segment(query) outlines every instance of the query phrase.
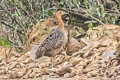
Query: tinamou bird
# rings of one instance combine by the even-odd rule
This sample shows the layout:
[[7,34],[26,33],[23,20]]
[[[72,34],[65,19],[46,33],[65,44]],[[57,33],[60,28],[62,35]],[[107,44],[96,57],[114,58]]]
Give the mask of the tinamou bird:
[[67,33],[64,27],[64,23],[62,19],[63,12],[61,11],[57,11],[55,15],[56,18],[58,22],[58,27],[52,30],[51,31],[47,37],[46,37],[44,41],[43,39],[43,43],[42,41],[39,46],[37,47],[39,48],[35,48],[37,49],[32,52],[32,50],[30,54],[31,59],[36,60],[34,59],[38,59],[42,56],[52,56],[52,57],[59,53],[66,47],[67,41]]

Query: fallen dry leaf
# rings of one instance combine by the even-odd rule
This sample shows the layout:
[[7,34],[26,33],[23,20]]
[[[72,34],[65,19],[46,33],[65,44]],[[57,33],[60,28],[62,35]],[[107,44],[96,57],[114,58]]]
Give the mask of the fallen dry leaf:
[[[31,53],[27,52],[28,56],[26,54],[22,53],[19,54],[15,52],[15,50],[11,51],[11,55],[13,51],[13,55],[6,61],[5,55],[5,51],[8,56],[9,51],[10,50],[3,47],[0,47],[0,80],[8,80],[13,79],[17,80],[21,79],[36,80],[119,80],[120,78],[119,73],[120,75],[120,64],[119,66],[120,59],[119,52],[120,54],[119,47],[119,39],[117,41],[117,37],[119,38],[119,35],[120,27],[119,27],[115,25],[103,25],[90,29],[89,29],[87,34],[88,36],[80,40],[80,44],[76,39],[72,38],[74,39],[71,44],[72,45],[70,48],[71,52],[73,52],[73,53],[69,55],[65,55],[66,51],[62,52],[61,54],[57,54],[53,59],[54,66],[55,67],[51,68],[51,57],[42,56],[37,62],[33,61],[35,60],[29,61],[29,54]],[[37,29],[40,30],[39,26],[46,26],[46,25],[43,19],[43,24],[42,22],[37,24],[37,28],[36,26],[33,31],[32,29],[31,32],[30,37],[28,43],[37,43],[37,45],[40,41],[38,40],[42,40],[38,37],[38,38],[35,36],[40,36],[37,31]],[[49,30],[44,27],[43,30],[44,30],[42,35],[47,34],[46,30]],[[80,48],[77,47],[81,46]],[[35,37],[35,42],[34,40]],[[20,55],[23,54],[25,55]],[[82,42],[82,46],[81,45]]]
[[68,45],[68,49],[67,54],[71,55],[75,52],[79,50],[81,47],[80,43],[76,40],[76,39],[72,38],[71,37],[70,42]]
[[111,51],[106,51],[104,57],[105,61],[108,61],[110,57],[112,57],[114,55],[115,51],[113,50],[109,50]]

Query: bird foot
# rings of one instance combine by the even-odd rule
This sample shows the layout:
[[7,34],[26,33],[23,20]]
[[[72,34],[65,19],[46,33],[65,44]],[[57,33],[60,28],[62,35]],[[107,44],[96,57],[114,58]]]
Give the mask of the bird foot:
[[66,58],[67,54],[66,50],[62,52]]

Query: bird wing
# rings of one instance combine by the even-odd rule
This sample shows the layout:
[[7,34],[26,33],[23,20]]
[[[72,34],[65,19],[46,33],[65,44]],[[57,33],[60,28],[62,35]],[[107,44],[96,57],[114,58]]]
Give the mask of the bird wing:
[[52,50],[56,49],[61,48],[62,44],[63,46],[64,37],[64,33],[58,28],[54,28],[56,29],[53,29],[45,40],[40,44],[39,48],[35,54],[36,54],[36,55],[38,59],[41,55],[45,55],[48,56],[51,54],[49,52]]
[[58,48],[63,44],[64,34],[59,28],[56,28],[52,30],[48,36],[44,41],[43,44],[45,45],[46,49],[50,50],[48,49],[54,49]]

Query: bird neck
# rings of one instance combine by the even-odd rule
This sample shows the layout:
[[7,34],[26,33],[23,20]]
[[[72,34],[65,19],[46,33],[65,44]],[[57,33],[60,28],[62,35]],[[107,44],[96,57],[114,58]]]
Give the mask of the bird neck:
[[61,17],[59,17],[58,20],[58,24],[60,29],[64,32],[65,31],[64,27],[64,23]]

